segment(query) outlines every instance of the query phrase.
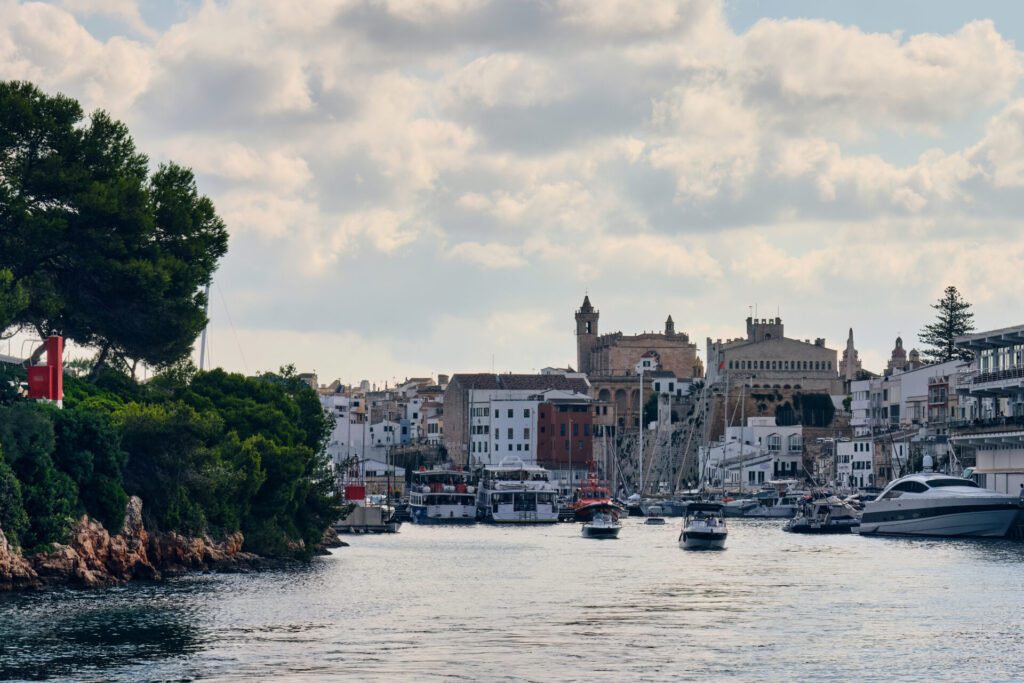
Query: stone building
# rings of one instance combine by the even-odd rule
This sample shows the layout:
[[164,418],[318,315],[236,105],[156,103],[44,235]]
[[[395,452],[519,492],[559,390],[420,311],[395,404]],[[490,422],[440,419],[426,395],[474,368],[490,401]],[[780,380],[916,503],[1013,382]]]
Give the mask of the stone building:
[[[703,377],[703,365],[697,355],[697,348],[685,332],[677,332],[671,315],[667,318],[663,332],[646,332],[634,335],[625,335],[621,332],[599,334],[599,311],[592,306],[589,296],[585,296],[583,303],[575,313],[578,371],[586,374],[591,386],[591,395],[601,406],[599,416],[595,423],[606,427],[635,426],[639,421],[639,407],[641,403],[641,379],[638,370],[644,358],[655,359],[658,371],[670,373],[676,378],[688,380]],[[645,398],[652,392],[651,376],[645,371],[643,393]]]
[[903,346],[903,342],[902,338],[898,336],[895,341],[894,349],[892,350],[890,359],[887,364],[885,375],[889,376],[899,372],[905,372],[917,369],[924,365],[920,358],[919,352],[915,349],[910,350],[909,358]]
[[852,328],[850,328],[846,347],[839,363],[839,374],[846,383],[852,382],[858,378],[858,374],[862,372],[862,365],[857,351],[854,345],[854,337]]
[[784,388],[799,388],[805,391],[829,393],[840,391],[836,349],[826,348],[824,338],[803,341],[785,337],[781,318],[755,319],[748,317],[746,321],[747,337],[727,340],[707,338],[707,353],[708,363],[707,380],[709,384],[724,382],[726,376],[763,387],[772,387],[777,384]]

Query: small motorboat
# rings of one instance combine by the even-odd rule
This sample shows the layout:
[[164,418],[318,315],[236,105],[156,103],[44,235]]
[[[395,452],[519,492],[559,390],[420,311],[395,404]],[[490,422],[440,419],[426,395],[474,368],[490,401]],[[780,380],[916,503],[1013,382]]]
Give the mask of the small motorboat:
[[621,524],[618,519],[614,514],[603,512],[597,512],[593,514],[591,521],[583,524],[581,531],[583,537],[588,538],[617,538],[618,534],[621,529]]
[[665,525],[665,519],[661,517],[649,517],[645,519],[645,525]]
[[727,528],[722,509],[722,503],[699,502],[689,504],[678,541],[681,548],[691,550],[703,549],[716,550],[724,549],[727,533]]
[[795,533],[816,534],[838,534],[849,533],[856,530],[860,524],[860,517],[858,513],[852,506],[835,496],[813,501],[804,505],[797,516],[787,521],[783,527],[784,531]]

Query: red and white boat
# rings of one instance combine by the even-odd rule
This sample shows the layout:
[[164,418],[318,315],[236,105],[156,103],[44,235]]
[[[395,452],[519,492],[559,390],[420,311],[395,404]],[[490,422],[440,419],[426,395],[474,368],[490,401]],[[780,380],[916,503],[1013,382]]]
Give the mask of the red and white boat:
[[576,521],[583,522],[589,522],[593,520],[595,514],[602,513],[610,516],[615,520],[626,514],[626,508],[611,497],[608,487],[598,480],[595,474],[591,473],[585,481],[581,482],[577,498],[571,505]]

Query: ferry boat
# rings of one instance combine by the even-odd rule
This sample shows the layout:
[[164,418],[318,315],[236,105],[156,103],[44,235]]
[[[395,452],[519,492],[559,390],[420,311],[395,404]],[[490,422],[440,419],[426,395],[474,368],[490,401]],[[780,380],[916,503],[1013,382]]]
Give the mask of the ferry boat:
[[472,524],[477,521],[476,492],[468,472],[444,468],[427,470],[423,469],[412,473],[409,497],[409,507],[412,522],[416,524]]
[[700,502],[689,504],[678,541],[681,548],[692,550],[700,549],[719,550],[724,548],[727,537],[727,527],[722,511],[722,503]]
[[607,486],[601,483],[592,472],[586,480],[580,483],[578,499],[571,505],[576,521],[583,522],[589,522],[598,514],[602,513],[610,515],[617,519],[627,513],[625,507],[613,499]]
[[979,487],[973,480],[932,472],[931,456],[924,456],[924,472],[905,476],[890,483],[874,501],[866,503],[858,532],[863,535],[921,535],[947,537],[1005,537],[1022,512],[1020,501],[1016,495],[1003,494]]
[[477,506],[479,517],[482,521],[500,524],[542,524],[558,522],[559,512],[556,487],[548,480],[548,471],[536,465],[527,465],[519,458],[505,458],[499,464],[485,466],[482,470],[477,498]]

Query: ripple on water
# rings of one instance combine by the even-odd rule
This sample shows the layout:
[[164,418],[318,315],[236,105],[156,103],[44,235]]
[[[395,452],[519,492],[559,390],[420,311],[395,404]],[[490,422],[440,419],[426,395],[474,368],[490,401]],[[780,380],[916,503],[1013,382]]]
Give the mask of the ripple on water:
[[301,569],[245,575],[200,575],[103,591],[66,591],[0,596],[0,679],[114,680],[397,680],[724,680],[828,678],[832,680],[1013,680],[1019,670],[1019,636],[1024,618],[1024,543],[796,536],[780,532],[780,523],[733,521],[726,553],[687,553],[677,547],[678,520],[658,528],[627,519],[619,541],[598,543],[580,537],[576,525],[523,529],[483,527],[456,528],[404,526],[400,535],[352,538],[352,545]]

